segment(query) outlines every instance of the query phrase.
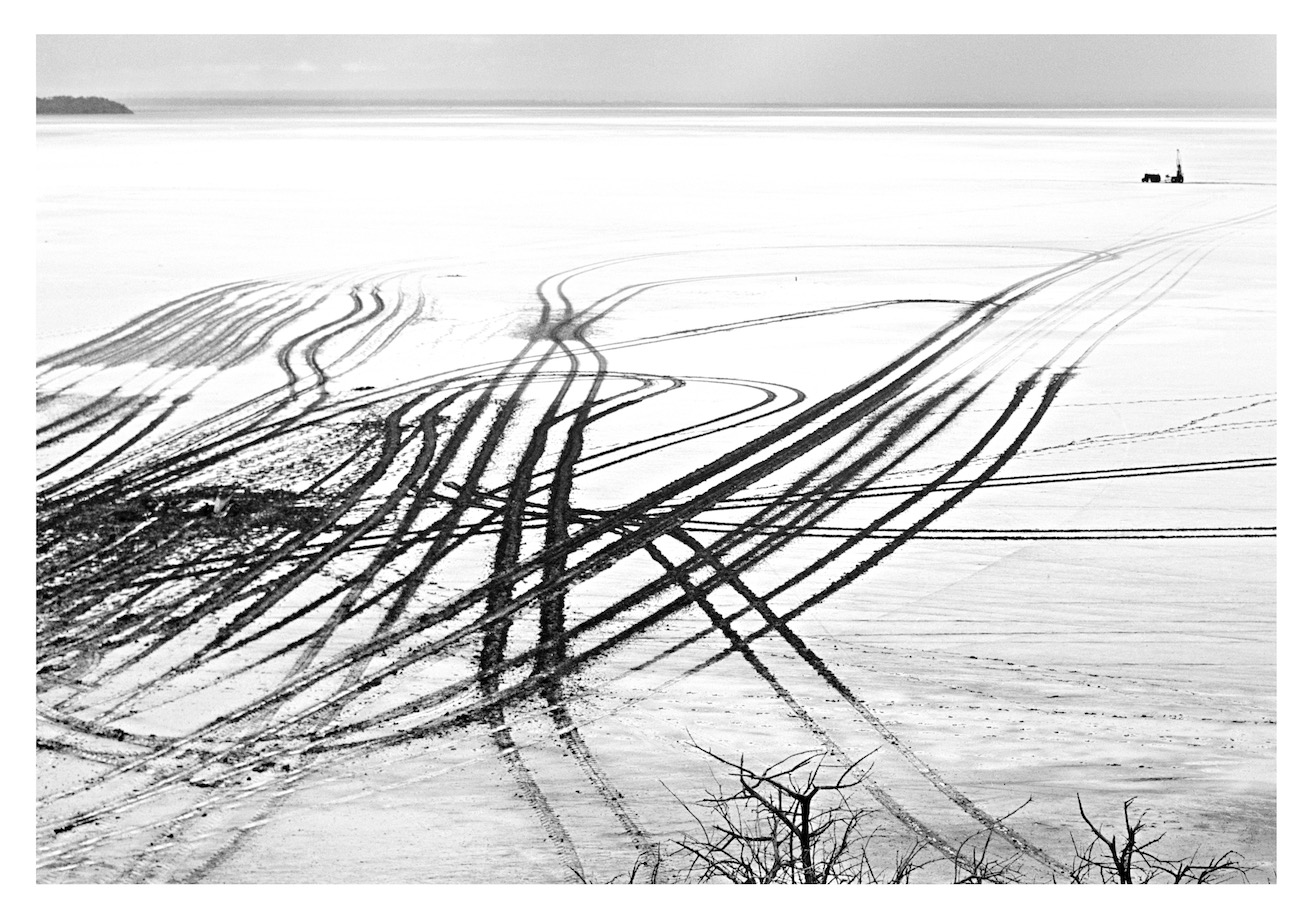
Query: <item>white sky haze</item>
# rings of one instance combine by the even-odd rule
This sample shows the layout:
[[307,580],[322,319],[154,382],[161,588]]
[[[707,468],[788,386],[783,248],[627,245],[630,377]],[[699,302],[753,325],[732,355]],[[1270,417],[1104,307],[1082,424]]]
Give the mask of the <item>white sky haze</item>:
[[39,35],[35,38],[37,94],[103,95],[130,101],[134,98],[200,95],[425,99],[437,101],[637,102],[907,105],[1276,107],[1276,36],[1267,35],[628,35]]

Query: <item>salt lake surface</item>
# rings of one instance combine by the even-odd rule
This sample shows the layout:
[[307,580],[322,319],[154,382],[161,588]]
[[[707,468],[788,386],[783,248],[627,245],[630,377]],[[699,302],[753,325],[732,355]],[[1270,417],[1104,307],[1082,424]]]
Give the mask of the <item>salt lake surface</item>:
[[[133,117],[38,119],[38,877],[43,881],[567,881],[614,876],[692,826],[686,811],[724,772],[691,743],[763,765],[808,748],[874,762],[863,796],[881,862],[920,837],[945,854],[993,829],[1023,878],[1042,881],[1069,859],[1077,798],[1111,824],[1132,795],[1184,852],[1240,850],[1259,878],[1274,876],[1276,847],[1275,118],[1250,112],[462,109],[233,106],[140,102]],[[1173,173],[1180,148],[1185,184],[1141,184],[1143,172]]]

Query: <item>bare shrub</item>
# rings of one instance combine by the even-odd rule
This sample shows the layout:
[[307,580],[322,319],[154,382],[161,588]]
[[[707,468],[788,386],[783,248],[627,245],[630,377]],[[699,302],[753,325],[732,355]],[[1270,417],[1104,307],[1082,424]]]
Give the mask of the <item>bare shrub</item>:
[[[826,751],[809,751],[791,755],[761,770],[747,765],[742,755],[732,761],[694,743],[692,747],[729,769],[729,783],[720,782],[692,807],[680,801],[697,828],[673,843],[674,851],[638,859],[626,880],[656,883],[662,866],[668,867],[663,880],[699,883],[722,881],[738,884],[834,884],[867,883],[910,884],[913,874],[935,864],[952,863],[952,883],[974,885],[1023,882],[1021,851],[991,852],[997,826],[1031,803],[1031,799],[998,820],[995,826],[966,838],[955,848],[937,856],[926,839],[917,837],[906,851],[895,853],[891,871],[877,870],[868,852],[874,840],[866,828],[873,812],[854,803],[852,793],[871,773],[870,753],[851,763],[836,763]],[[1178,859],[1162,855],[1158,846],[1165,836],[1146,821],[1146,812],[1133,813],[1134,796],[1123,803],[1124,834],[1096,825],[1077,794],[1078,812],[1093,838],[1084,846],[1071,834],[1075,854],[1066,872],[1051,875],[1054,882],[1121,884],[1210,884],[1237,879],[1246,881],[1250,868],[1234,850],[1206,859],[1198,853]],[[610,883],[626,881],[624,876],[616,876]],[[575,871],[580,882],[591,881]]]
[[1251,867],[1242,864],[1240,855],[1232,850],[1206,860],[1200,858],[1198,850],[1190,857],[1174,859],[1158,855],[1157,850],[1149,850],[1163,840],[1165,833],[1151,837],[1153,826],[1145,822],[1146,812],[1142,811],[1132,819],[1133,797],[1123,802],[1124,835],[1119,837],[1115,830],[1105,830],[1095,825],[1084,809],[1082,801],[1077,793],[1079,814],[1094,837],[1084,848],[1072,837],[1075,853],[1070,874],[1072,881],[1079,884],[1097,881],[1106,884],[1146,884],[1156,881],[1169,881],[1174,884],[1212,884],[1234,878],[1245,880]]
[[[717,790],[697,804],[707,815],[700,815],[685,806],[699,828],[700,836],[688,835],[676,845],[690,857],[689,879],[701,882],[721,880],[739,884],[836,884],[878,881],[866,851],[869,840],[860,830],[868,811],[853,805],[848,790],[859,785],[870,769],[860,767],[870,754],[845,766],[825,764],[826,753],[818,751],[792,755],[759,771],[747,766],[742,757],[733,762],[695,744],[698,750],[731,769],[733,783],[729,788],[718,782]],[[914,851],[899,862],[896,873],[902,882],[917,868]],[[822,777],[825,770],[835,775],[829,779]]]

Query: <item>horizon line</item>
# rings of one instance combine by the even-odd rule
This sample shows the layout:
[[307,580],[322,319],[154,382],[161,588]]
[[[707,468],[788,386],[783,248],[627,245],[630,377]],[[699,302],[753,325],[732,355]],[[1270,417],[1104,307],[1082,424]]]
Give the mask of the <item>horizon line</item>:
[[[1209,110],[1277,110],[1277,103],[1243,103],[1229,102],[1182,104],[1136,102],[1056,105],[1048,102],[973,102],[969,101],[863,102],[841,100],[820,102],[754,101],[717,102],[646,99],[590,100],[504,98],[482,99],[428,97],[381,92],[363,92],[334,94],[317,91],[295,91],[250,93],[219,91],[197,91],[183,94],[142,93],[124,93],[113,99],[137,102],[202,102],[212,104],[276,105],[289,103],[303,105],[389,105],[484,108],[505,107],[530,108],[631,108],[714,109],[804,109],[890,111],[911,110],[1040,110],[1044,111]],[[42,99],[75,94],[64,92],[36,95]]]

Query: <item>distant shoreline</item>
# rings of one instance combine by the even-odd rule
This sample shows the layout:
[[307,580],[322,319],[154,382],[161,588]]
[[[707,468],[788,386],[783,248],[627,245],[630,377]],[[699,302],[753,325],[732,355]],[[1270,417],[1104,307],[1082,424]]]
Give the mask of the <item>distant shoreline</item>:
[[98,96],[78,97],[68,96],[36,97],[36,115],[58,115],[71,114],[75,115],[94,114],[133,114],[132,110],[121,103]]

